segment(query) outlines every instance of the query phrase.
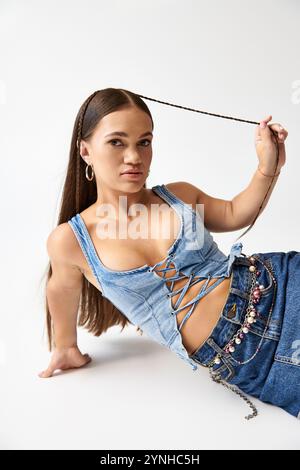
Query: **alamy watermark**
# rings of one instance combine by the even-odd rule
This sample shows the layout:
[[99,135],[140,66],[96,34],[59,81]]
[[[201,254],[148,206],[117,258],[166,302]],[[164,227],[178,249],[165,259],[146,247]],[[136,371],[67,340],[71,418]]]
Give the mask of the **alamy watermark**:
[[292,355],[293,362],[298,365],[300,365],[300,339],[293,341],[292,345],[292,349],[296,349],[296,350]]
[[134,240],[141,239],[166,239],[173,238],[177,241],[184,236],[187,250],[198,250],[202,248],[204,244],[205,227],[204,226],[204,204],[196,204],[196,210],[194,210],[192,204],[187,204],[180,206],[172,206],[173,210],[180,219],[179,229],[174,227],[174,234],[169,233],[172,225],[170,220],[172,212],[169,205],[165,203],[162,204],[152,203],[150,208],[144,204],[138,203],[132,204],[127,210],[127,196],[119,196],[119,203],[118,210],[112,203],[103,203],[96,206],[96,217],[100,217],[96,225],[96,234],[99,239],[117,239],[124,240],[129,238]]
[[6,83],[5,81],[0,79],[0,105],[2,105],[6,104],[7,98]]
[[291,96],[291,100],[293,104],[299,104],[300,102],[300,80],[294,80],[292,83],[292,89],[295,91],[293,91]]

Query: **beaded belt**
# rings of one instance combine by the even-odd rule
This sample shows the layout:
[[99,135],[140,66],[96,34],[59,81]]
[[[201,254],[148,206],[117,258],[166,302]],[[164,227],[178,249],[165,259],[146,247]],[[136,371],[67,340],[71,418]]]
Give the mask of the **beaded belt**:
[[[247,363],[254,358],[259,351],[270,321],[273,308],[277,285],[275,277],[264,261],[257,257],[253,256],[250,256],[245,258],[249,261],[249,270],[252,274],[251,282],[250,299],[246,311],[244,322],[239,329],[230,340],[222,349],[227,355],[232,354],[245,338],[247,334],[251,329],[252,325],[260,315],[255,307],[260,301],[261,294],[260,292],[265,286],[258,283],[257,278],[260,274],[260,272],[256,266],[255,261],[259,261],[264,265],[274,282],[274,292],[272,304],[269,313],[265,328],[260,341],[253,355],[245,361],[241,362],[232,357],[229,358],[239,365]],[[257,409],[253,403],[239,390],[238,390],[221,378],[221,377],[217,370],[213,372],[213,366],[216,364],[220,364],[222,355],[218,352],[208,364],[203,365],[209,368],[209,372],[212,380],[223,385],[236,393],[248,403],[253,412],[253,413],[244,417],[248,420],[258,415]]]

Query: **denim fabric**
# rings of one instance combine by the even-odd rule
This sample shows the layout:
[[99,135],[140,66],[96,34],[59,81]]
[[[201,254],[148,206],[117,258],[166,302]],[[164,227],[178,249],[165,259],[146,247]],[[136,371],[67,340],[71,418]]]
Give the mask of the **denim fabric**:
[[[196,212],[191,205],[184,203],[163,184],[152,187],[152,191],[176,211],[181,223],[179,234],[168,251],[166,258],[153,266],[146,265],[125,271],[118,271],[110,269],[102,263],[101,256],[97,252],[82,217],[79,213],[72,217],[68,222],[72,228],[93,273],[98,282],[104,297],[111,301],[133,324],[138,326],[151,338],[171,350],[192,367],[194,371],[198,368],[197,362],[189,356],[187,351],[183,345],[180,331],[183,324],[192,313],[198,301],[221,282],[226,277],[230,277],[232,264],[235,258],[240,255],[242,248],[242,243],[236,243],[232,245],[228,257],[219,249],[211,234],[206,228],[203,222],[203,204]],[[178,309],[178,305],[189,287],[203,279],[207,280],[203,285],[199,293],[188,303]],[[166,281],[175,281],[186,277],[186,284],[181,289],[173,290],[173,286],[167,286]],[[178,327],[176,314],[189,304],[191,307]],[[171,277],[162,277],[167,270],[176,270],[176,274]],[[181,292],[175,306],[172,300],[172,294]],[[211,277],[218,278],[213,285],[206,288]],[[161,264],[166,263],[166,267],[159,269]]]
[[[249,269],[250,263],[249,258],[237,257],[232,266],[233,275],[229,294],[220,319],[207,340],[190,357],[203,366],[210,366],[211,376],[226,384],[257,398],[264,402],[280,407],[295,417],[300,418],[300,253],[296,251],[282,252],[256,253],[251,256],[256,258],[255,264],[259,274],[255,280],[262,288],[259,302],[254,306],[259,315],[239,344],[234,344],[234,351],[230,352],[224,350],[229,341],[237,334],[245,320],[253,295],[252,274]],[[218,356],[218,364],[213,360]]]

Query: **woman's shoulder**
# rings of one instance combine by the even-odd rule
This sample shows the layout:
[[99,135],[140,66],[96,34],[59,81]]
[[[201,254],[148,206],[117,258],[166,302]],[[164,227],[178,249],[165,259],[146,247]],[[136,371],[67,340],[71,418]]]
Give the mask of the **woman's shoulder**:
[[188,204],[192,204],[194,209],[197,202],[198,190],[195,186],[188,182],[184,181],[180,181],[176,182],[171,182],[163,185],[168,189],[168,190],[185,203]]
[[56,226],[50,233],[47,238],[46,244],[49,257],[54,256],[61,259],[63,263],[64,262],[80,269],[81,251],[75,235],[72,228],[68,222],[64,222]]

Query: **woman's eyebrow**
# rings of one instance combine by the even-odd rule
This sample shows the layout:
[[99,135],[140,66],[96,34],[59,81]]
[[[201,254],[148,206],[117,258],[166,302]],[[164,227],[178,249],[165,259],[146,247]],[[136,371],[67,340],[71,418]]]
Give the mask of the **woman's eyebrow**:
[[[128,137],[128,134],[124,132],[120,131],[116,131],[105,135],[105,137],[113,135],[117,135],[121,136]],[[144,133],[139,137],[139,138],[149,135],[153,136],[153,133],[149,131],[148,131]]]

